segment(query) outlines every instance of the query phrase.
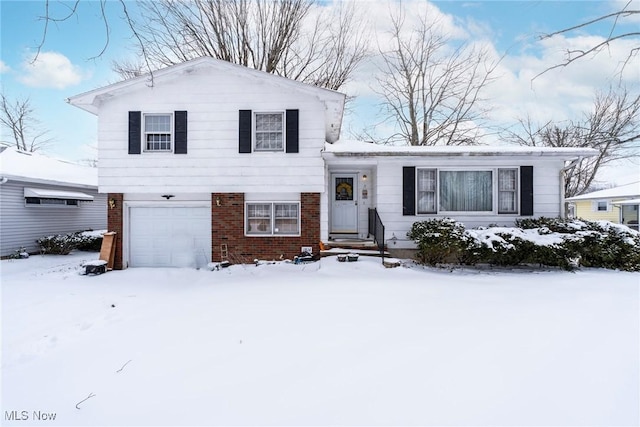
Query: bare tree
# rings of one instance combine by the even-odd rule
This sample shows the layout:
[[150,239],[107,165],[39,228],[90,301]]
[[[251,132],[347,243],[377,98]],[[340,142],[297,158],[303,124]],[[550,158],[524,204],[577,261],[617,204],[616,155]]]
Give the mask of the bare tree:
[[[583,23],[540,36],[539,40],[546,40],[558,35],[569,33],[605,22],[611,22],[611,26],[609,32],[602,41],[597,42],[586,49],[571,49],[566,51],[564,61],[546,69],[534,77],[534,79],[547,72],[554,69],[568,66],[577,61],[593,54],[596,54],[609,47],[613,42],[624,39],[632,39],[640,36],[637,24],[632,20],[640,14],[640,10],[631,8],[633,0],[628,0],[624,7],[618,11],[604,15]],[[636,57],[640,51],[640,43],[636,43],[630,50],[626,59],[622,65],[622,70]],[[635,30],[627,31],[618,31],[620,24],[627,21],[631,21],[631,27]]]
[[[119,0],[123,18],[131,29],[136,47],[136,59],[117,62],[112,66],[122,77],[129,78],[199,57],[208,56],[327,88],[337,90],[347,81],[354,70],[367,54],[368,40],[363,17],[357,15],[354,3],[317,4],[312,0],[136,0],[139,14],[131,14],[126,0]],[[50,23],[58,24],[78,15],[80,0],[76,0],[55,17],[50,10],[50,1],[46,0],[45,7],[43,36],[35,55],[34,62],[44,45]],[[111,5],[105,0],[99,0],[100,12],[105,29],[105,42],[97,57],[104,53],[109,43],[110,24],[104,9]]]
[[520,120],[521,130],[517,132],[509,131],[505,139],[527,146],[595,148],[598,152],[596,156],[580,160],[575,167],[568,171],[565,186],[565,196],[570,197],[581,194],[591,187],[601,167],[618,161],[637,157],[640,150],[640,95],[631,95],[627,89],[610,90],[606,92],[598,92],[595,97],[593,111],[585,115],[584,120],[562,124],[548,122],[541,126],[535,126],[529,118]]
[[[322,7],[313,9],[314,3],[310,0],[168,0],[148,1],[138,0],[141,20],[132,23],[139,41],[139,56],[144,58],[155,69],[175,64],[199,57],[208,56],[327,88],[336,90],[342,86],[367,53],[367,39],[363,27],[363,21],[356,16],[354,4],[338,3],[334,8]],[[115,69],[124,77],[139,74],[141,63],[127,64],[122,62],[116,64]]]
[[389,118],[397,123],[398,131],[388,139],[392,142],[401,141],[411,145],[468,145],[476,143],[478,127],[483,121],[486,113],[480,91],[491,82],[497,63],[491,63],[485,50],[467,45],[452,47],[452,40],[440,30],[438,22],[430,21],[425,17],[420,17],[419,25],[406,33],[404,12],[392,17],[392,48],[379,50],[383,60],[378,81],[378,93],[384,98],[383,107]]
[[40,124],[35,115],[35,111],[31,104],[29,98],[19,99],[12,101],[3,93],[0,96],[0,123],[8,132],[11,137],[11,141],[1,141],[15,146],[20,150],[32,152],[42,148],[51,142],[53,138],[47,138],[48,131],[44,131],[40,129]]

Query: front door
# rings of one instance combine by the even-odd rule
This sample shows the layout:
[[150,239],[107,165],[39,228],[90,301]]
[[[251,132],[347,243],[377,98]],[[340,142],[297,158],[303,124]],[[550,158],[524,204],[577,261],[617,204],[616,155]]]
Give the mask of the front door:
[[349,234],[358,232],[358,224],[357,220],[358,216],[357,187],[357,174],[332,174],[332,193],[331,216],[331,232]]

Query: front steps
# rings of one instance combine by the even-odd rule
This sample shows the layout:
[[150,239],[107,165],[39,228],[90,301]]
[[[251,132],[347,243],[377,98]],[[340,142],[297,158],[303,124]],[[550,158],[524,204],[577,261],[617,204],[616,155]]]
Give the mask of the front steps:
[[[354,253],[359,255],[376,256],[381,256],[381,253],[376,244],[372,240],[349,239],[337,239],[335,240],[324,241],[320,242],[320,254],[322,257],[331,256],[342,254]],[[389,254],[385,247],[384,256],[388,258]]]

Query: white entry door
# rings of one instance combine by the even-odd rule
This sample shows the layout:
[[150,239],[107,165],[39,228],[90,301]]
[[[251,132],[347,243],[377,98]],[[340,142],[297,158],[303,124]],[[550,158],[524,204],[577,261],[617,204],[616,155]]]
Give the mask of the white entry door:
[[331,215],[331,233],[358,233],[358,205],[357,174],[347,174],[332,174],[332,192]]
[[204,267],[210,261],[211,253],[211,209],[204,207],[132,207],[129,212],[129,266],[134,267]]

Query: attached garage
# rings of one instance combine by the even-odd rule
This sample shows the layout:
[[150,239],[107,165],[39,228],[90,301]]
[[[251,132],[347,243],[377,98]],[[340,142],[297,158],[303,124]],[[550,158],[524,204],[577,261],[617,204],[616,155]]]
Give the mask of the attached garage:
[[129,207],[129,267],[190,267],[200,268],[205,267],[211,258],[211,207]]

